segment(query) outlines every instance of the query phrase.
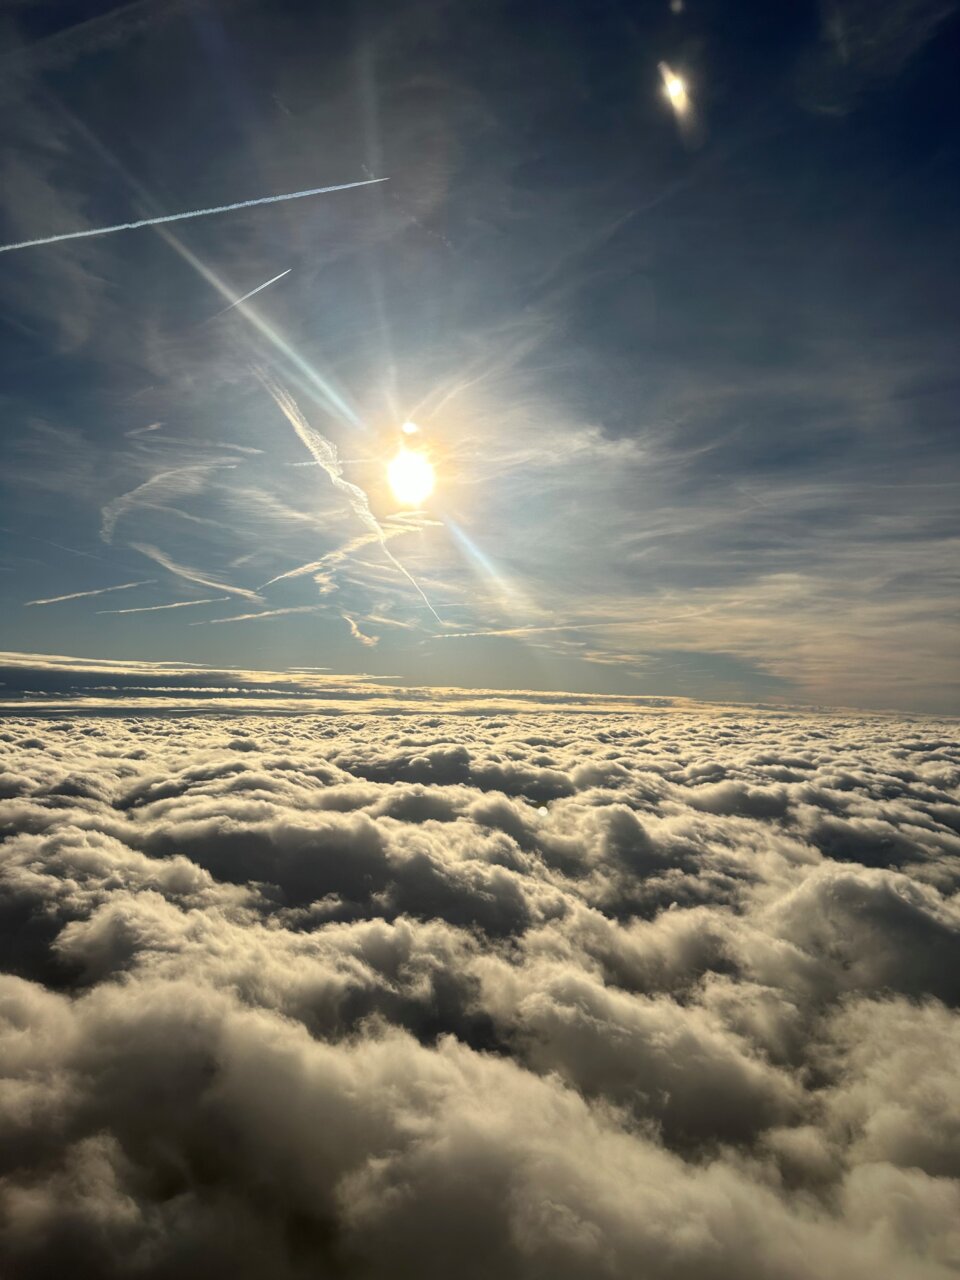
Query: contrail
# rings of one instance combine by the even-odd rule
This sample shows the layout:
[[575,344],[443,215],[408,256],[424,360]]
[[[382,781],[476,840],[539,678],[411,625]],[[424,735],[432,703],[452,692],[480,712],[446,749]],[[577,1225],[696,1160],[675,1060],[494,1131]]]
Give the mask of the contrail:
[[283,615],[303,613],[311,613],[319,611],[320,605],[305,605],[279,608],[272,610],[235,615],[223,618],[209,619],[190,623],[189,625],[194,626],[214,625],[244,621],[267,619]]
[[[69,547],[57,542],[27,534],[19,534],[20,537],[35,541],[73,555],[94,559],[107,564],[112,563],[108,559],[83,550]],[[13,530],[5,526],[0,526],[0,532],[9,534],[13,534]]]
[[296,567],[275,576],[262,585],[261,589],[283,580],[302,576],[331,568],[356,551],[369,544],[380,540],[376,531],[362,534],[318,559]]
[[205,209],[184,212],[117,224],[101,228],[64,233],[0,246],[0,253],[75,239],[99,236],[121,231],[217,214],[260,205],[276,203],[370,185],[388,180],[387,177],[360,181],[247,200]]
[[145,585],[152,585],[157,580],[143,580],[97,589],[77,592],[50,598],[32,600],[24,603],[25,607],[47,605],[82,598],[135,588]]
[[111,614],[129,614],[176,609],[229,601],[231,596],[221,596],[213,598],[208,598],[132,608],[115,610],[98,610],[98,615]]
[[156,474],[133,489],[117,497],[101,509],[101,539],[109,544],[112,540],[116,524],[120,517],[132,508],[141,505],[150,507],[157,505],[143,500],[143,496],[156,489],[160,490],[159,496],[171,496],[176,493],[194,494],[203,486],[202,473],[216,468],[229,468],[235,465],[231,463],[206,463],[171,469]]
[[[378,530],[359,535],[342,546],[327,553],[319,559],[301,565],[277,575],[264,583],[260,589],[280,581],[330,569],[369,544],[386,540],[416,530],[422,526],[410,526],[399,522],[382,527]],[[436,521],[424,522],[436,527],[440,523]]]
[[[355,429],[365,429],[365,425],[337,389],[297,352],[283,335],[258,314],[256,308],[244,307],[240,313],[257,331],[264,338],[282,354],[311,385],[311,392],[319,394],[328,410]],[[157,233],[228,303],[234,300],[235,290],[230,288],[194,254],[184,246],[168,228],[160,228]]]
[[203,586],[225,592],[232,596],[237,596],[251,600],[259,605],[263,604],[262,599],[253,592],[212,579],[187,566],[179,565],[158,549],[148,544],[130,543],[132,548],[156,562],[173,574]]
[[354,617],[345,612],[341,612],[341,617],[347,623],[352,637],[366,647],[375,647],[379,642],[379,637],[366,634],[360,628]]
[[272,284],[283,278],[292,271],[291,267],[282,272],[237,299],[224,308],[213,317],[214,319],[218,318],[255,295]]
[[371,511],[367,495],[362,488],[342,478],[342,467],[335,446],[307,423],[293,398],[262,375],[261,380],[309,452],[328,475],[334,486],[344,493],[353,512],[380,544],[385,556],[412,585],[430,612],[441,626],[445,625],[420,586],[410,573],[389,550],[385,531]]
[[537,625],[533,624],[506,628],[467,632],[455,632],[435,633],[429,638],[445,640],[463,638],[496,637],[511,637],[542,633],[572,631],[590,631],[603,628],[626,628],[631,625],[629,621],[587,622],[561,624]]

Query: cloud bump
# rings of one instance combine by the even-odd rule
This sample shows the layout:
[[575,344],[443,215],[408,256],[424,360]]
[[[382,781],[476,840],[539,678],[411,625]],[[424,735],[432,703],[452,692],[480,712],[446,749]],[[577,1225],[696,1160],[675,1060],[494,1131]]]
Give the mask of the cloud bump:
[[960,1046],[960,803],[960,740],[950,722],[734,713],[445,715],[440,703],[403,716],[5,719],[0,783],[0,1075],[0,1246],[8,1274],[189,1275],[617,1277],[687,1280],[706,1276],[947,1280],[954,1272],[960,1169],[960,1099],[952,1066]]

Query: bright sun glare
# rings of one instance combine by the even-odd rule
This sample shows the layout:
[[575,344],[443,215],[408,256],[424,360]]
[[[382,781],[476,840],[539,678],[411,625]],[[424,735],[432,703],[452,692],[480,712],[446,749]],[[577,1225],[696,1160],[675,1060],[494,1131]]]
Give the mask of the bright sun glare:
[[687,110],[689,103],[688,89],[685,80],[672,71],[668,64],[663,62],[659,64],[662,79],[664,92],[677,113],[683,115]]
[[434,489],[435,475],[433,466],[423,453],[402,447],[389,464],[387,470],[388,480],[396,500],[406,506],[420,506]]

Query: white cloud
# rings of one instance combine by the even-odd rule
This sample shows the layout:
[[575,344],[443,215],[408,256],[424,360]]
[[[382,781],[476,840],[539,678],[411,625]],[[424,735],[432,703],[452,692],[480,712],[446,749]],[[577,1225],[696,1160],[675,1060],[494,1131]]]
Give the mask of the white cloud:
[[[960,742],[947,722],[711,712],[446,714],[442,700],[402,715],[6,718],[0,727],[4,758],[0,781],[0,1204],[0,1244],[13,1276],[73,1269],[122,1275],[136,1257],[147,1275],[207,1273],[555,1277],[758,1277],[946,1280],[954,1271],[960,1174],[960,1095],[952,1065],[960,1048],[957,824]],[[139,678],[203,680],[197,669],[143,665]],[[48,659],[46,676],[84,674],[78,661]],[[88,662],[89,679],[109,680],[117,665]]]

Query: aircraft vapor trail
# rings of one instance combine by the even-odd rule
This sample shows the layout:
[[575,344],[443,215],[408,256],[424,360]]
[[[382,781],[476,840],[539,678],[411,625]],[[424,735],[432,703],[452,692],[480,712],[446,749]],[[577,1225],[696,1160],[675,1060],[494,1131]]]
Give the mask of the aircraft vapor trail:
[[231,596],[221,596],[217,597],[175,602],[150,606],[143,606],[134,608],[111,610],[98,610],[98,615],[109,614],[129,614],[160,611],[204,605],[229,601]]
[[258,286],[234,301],[224,308],[213,317],[214,319],[218,318],[281,279],[291,272],[293,268],[289,268]]
[[178,564],[160,550],[148,544],[130,543],[133,549],[153,560],[171,573],[192,582],[236,596],[249,599],[259,605],[263,604],[262,599],[253,592],[212,579],[189,567]]
[[261,375],[262,381],[306,448],[327,474],[334,485],[344,493],[353,512],[378,541],[386,557],[411,584],[440,625],[444,624],[420,586],[414,578],[392,553],[387,545],[387,535],[371,511],[367,495],[362,488],[344,479],[342,475],[343,466],[333,444],[308,424],[292,397]]
[[447,640],[462,638],[501,637],[513,637],[540,633],[574,631],[589,631],[605,628],[624,629],[631,625],[629,621],[609,621],[593,622],[588,621],[559,624],[541,625],[535,624],[470,632],[448,632],[432,634],[430,638]]
[[319,611],[320,605],[305,605],[279,608],[273,610],[253,612],[221,618],[204,620],[197,622],[190,623],[191,626],[214,625],[229,623],[267,619],[284,615],[304,613],[313,613]]
[[301,565],[277,575],[267,581],[262,587],[270,586],[277,582],[328,569],[339,563],[349,555],[372,542],[379,541],[378,533],[370,532],[358,536],[339,548],[335,549],[316,560]]
[[355,552],[372,543],[390,539],[412,531],[412,527],[401,523],[397,523],[360,535],[316,560],[301,565],[274,576],[262,585],[266,587],[283,580],[300,577],[308,574],[331,569]]
[[25,602],[25,607],[32,606],[41,606],[110,593],[154,584],[155,580],[141,580],[103,588],[76,592],[51,598],[37,599]]
[[252,199],[209,208],[166,215],[117,224],[100,228],[64,233],[0,246],[0,253],[69,240],[104,235],[121,231],[217,214],[260,205],[276,203],[365,186],[387,181],[387,177],[359,181]]
[[104,542],[111,543],[118,520],[131,509],[141,504],[145,506],[155,505],[146,500],[146,495],[157,489],[161,495],[168,496],[178,492],[184,494],[196,493],[203,485],[203,473],[219,467],[229,468],[234,464],[221,464],[203,463],[165,470],[154,475],[131,490],[117,497],[101,509],[101,537]]

